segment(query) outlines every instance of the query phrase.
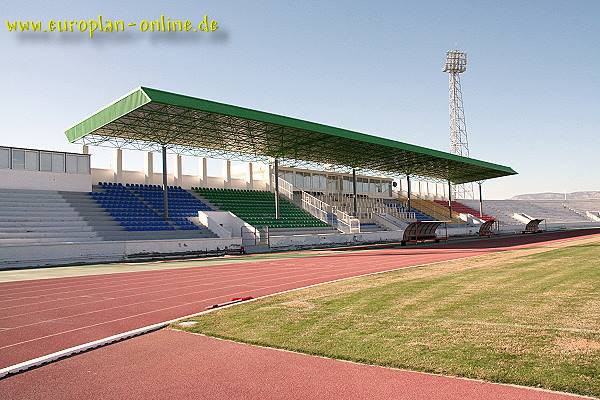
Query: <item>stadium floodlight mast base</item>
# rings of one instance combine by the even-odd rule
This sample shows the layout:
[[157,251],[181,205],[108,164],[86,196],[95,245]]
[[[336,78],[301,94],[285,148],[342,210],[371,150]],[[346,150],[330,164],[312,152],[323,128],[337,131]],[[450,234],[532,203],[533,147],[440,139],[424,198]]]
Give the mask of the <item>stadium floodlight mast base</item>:
[[[466,72],[467,60],[467,54],[458,50],[449,50],[446,54],[446,58],[443,71],[448,73],[449,77],[449,103],[450,125],[450,152],[459,156],[470,157],[469,152],[468,139],[464,111],[460,78],[460,74]],[[460,199],[473,198],[473,183],[454,185],[453,190],[455,199]]]

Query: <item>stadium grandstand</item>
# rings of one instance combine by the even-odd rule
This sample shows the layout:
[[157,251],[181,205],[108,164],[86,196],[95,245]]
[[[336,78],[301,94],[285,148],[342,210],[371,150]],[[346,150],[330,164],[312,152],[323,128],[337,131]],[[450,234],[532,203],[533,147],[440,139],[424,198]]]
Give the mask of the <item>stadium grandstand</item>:
[[[429,226],[451,235],[477,235],[482,224],[493,223],[497,231],[518,231],[528,219],[544,219],[549,229],[598,225],[600,204],[543,201],[469,200],[450,198],[450,185],[487,180],[516,173],[509,167],[325,125],[148,88],[139,87],[66,130],[67,141],[83,145],[81,154],[29,149],[0,147],[0,248],[3,267],[21,262],[32,264],[58,264],[66,262],[116,260],[155,254],[180,254],[242,249],[249,251],[355,243],[402,241],[406,230]],[[96,146],[115,148],[113,169],[92,168],[90,149]],[[123,171],[123,151],[144,151],[146,155],[143,171]],[[197,157],[198,174],[182,175],[182,157]],[[223,176],[208,176],[207,159],[220,159],[225,165]],[[153,154],[159,152],[162,158],[162,171],[153,171]],[[173,166],[167,162],[167,153],[176,154]],[[234,167],[232,161],[245,162]]]

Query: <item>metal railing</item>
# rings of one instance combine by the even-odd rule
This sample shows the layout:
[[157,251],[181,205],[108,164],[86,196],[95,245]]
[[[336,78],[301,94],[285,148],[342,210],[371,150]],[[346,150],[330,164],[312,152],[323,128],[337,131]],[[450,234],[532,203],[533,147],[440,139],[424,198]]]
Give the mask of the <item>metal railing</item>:
[[388,230],[392,231],[399,230],[406,228],[410,222],[400,220],[386,213],[373,213],[372,219],[376,224],[384,227]]
[[333,212],[337,219],[337,227],[341,232],[346,233],[360,233],[360,221],[359,219],[348,214],[340,210],[335,209]]
[[[360,220],[357,218],[352,216],[345,212],[335,208],[306,192],[302,191],[302,208],[318,219],[334,226],[340,231],[344,233],[360,233]],[[335,219],[330,216],[335,215]]]
[[279,192],[279,193],[286,197],[292,201],[294,200],[294,195],[293,191],[294,191],[293,185],[282,178],[278,176]]
[[[438,204],[431,200],[425,199],[416,193],[412,193],[411,196],[412,203],[411,206],[416,209],[438,220],[446,220],[450,219],[449,210],[445,207]],[[405,202],[408,197],[408,193],[404,190],[400,190],[402,191],[398,191],[399,201]],[[453,211],[452,215],[452,219],[455,223],[459,219],[457,213]]]
[[302,208],[316,218],[320,219],[322,221],[327,223],[331,223],[331,220],[328,218],[329,214],[330,206],[326,203],[309,194],[306,192],[302,191],[302,196],[301,200]]

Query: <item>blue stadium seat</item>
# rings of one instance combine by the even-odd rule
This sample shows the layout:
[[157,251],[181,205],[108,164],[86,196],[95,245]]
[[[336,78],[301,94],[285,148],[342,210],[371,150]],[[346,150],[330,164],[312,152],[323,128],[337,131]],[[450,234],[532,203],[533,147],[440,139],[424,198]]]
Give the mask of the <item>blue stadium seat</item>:
[[163,190],[159,185],[136,184],[118,184],[110,182],[99,182],[102,191],[93,192],[89,195],[128,231],[157,231],[178,229],[183,230],[197,230],[201,228],[189,221],[187,217],[196,217],[199,210],[212,210],[208,206],[191,194],[178,186],[169,187],[168,197],[170,219],[166,222],[162,217],[164,211],[163,202]]

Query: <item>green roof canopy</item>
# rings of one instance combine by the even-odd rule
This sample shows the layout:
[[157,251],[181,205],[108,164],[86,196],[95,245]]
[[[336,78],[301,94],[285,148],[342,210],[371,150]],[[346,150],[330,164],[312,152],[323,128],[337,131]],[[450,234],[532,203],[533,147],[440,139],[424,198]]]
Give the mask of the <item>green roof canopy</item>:
[[65,134],[70,142],[158,151],[163,145],[178,153],[223,158],[235,158],[243,160],[268,161],[275,157],[294,164],[318,165],[324,169],[346,169],[353,168],[385,175],[396,176],[408,174],[432,179],[449,180],[454,183],[470,182],[516,174],[514,170],[508,167],[353,131],[274,114],[148,88],[140,87],[68,129]]

